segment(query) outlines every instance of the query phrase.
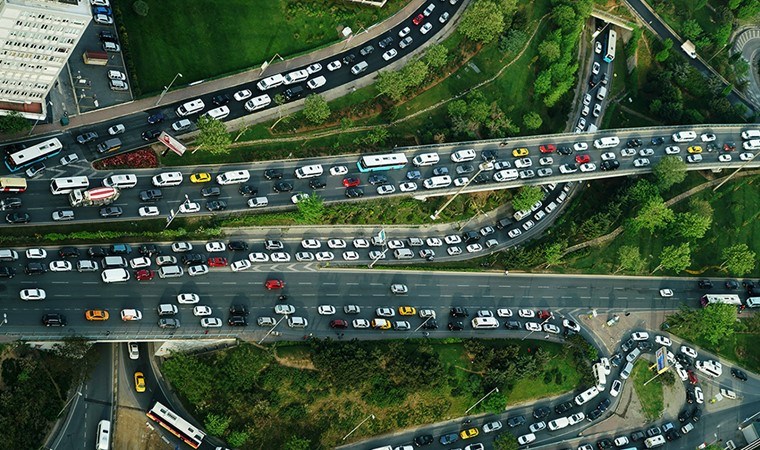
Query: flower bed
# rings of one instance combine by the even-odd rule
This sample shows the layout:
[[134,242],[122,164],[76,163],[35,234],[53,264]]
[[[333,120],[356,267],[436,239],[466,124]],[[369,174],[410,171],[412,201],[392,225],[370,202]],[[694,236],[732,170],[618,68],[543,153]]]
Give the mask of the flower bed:
[[158,158],[155,152],[150,149],[145,148],[138,150],[118,155],[97,161],[93,165],[95,169],[101,170],[106,169],[129,168],[153,168],[158,167]]

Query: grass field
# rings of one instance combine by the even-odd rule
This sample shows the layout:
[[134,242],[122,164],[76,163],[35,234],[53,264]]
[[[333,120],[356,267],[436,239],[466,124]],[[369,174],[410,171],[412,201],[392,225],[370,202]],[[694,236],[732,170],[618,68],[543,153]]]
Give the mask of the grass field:
[[[729,360],[739,363],[743,367],[754,372],[760,371],[760,349],[757,344],[760,334],[749,332],[736,333],[729,338],[723,339],[716,346],[690,333],[685,332],[679,326],[673,326],[668,331],[675,335],[694,343],[698,346]],[[740,321],[746,323],[748,319],[744,319],[740,317]]]
[[645,385],[644,384],[653,377],[656,373],[649,370],[650,362],[640,359],[634,364],[634,368],[628,381],[634,383],[634,388],[642,407],[643,412],[648,421],[653,421],[659,418],[663,410],[664,404],[664,400],[663,387],[658,378]]
[[155,93],[170,82],[177,72],[183,73],[180,85],[258,66],[278,54],[286,58],[337,41],[342,26],[348,26],[355,30],[369,26],[390,16],[407,2],[403,0],[390,0],[382,9],[336,0],[316,2],[304,2],[296,0],[273,0],[263,1],[229,0],[225,1],[205,0],[184,1],[178,0],[146,0],[150,8],[147,17],[138,16],[130,6],[131,2],[120,2],[123,24],[129,36],[129,45],[137,73],[129,75],[137,78],[143,94]]

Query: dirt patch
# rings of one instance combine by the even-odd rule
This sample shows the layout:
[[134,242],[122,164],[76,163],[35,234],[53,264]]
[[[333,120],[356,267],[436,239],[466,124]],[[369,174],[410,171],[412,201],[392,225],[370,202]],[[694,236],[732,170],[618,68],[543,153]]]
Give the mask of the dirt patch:
[[317,370],[313,363],[310,359],[297,358],[289,357],[283,357],[278,355],[275,348],[274,357],[277,363],[284,366],[299,369],[313,370]]
[[171,449],[174,447],[163,440],[158,432],[149,427],[157,427],[154,422],[150,421],[144,412],[129,408],[121,407],[117,409],[116,420],[116,432],[113,443],[113,448],[121,450],[164,450]]

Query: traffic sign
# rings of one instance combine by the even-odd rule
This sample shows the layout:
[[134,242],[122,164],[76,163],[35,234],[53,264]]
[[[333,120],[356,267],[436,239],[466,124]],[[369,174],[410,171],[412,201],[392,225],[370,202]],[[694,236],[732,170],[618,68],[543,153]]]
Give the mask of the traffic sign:
[[656,351],[656,355],[657,369],[658,374],[663,372],[663,371],[667,370],[667,349],[664,345]]

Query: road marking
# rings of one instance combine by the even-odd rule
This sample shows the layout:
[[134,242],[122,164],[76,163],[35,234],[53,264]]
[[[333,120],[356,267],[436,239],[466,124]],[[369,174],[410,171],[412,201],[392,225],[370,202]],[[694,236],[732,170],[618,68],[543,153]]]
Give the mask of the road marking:
[[489,285],[478,285],[478,287],[485,288],[487,288],[491,286]]
[[550,286],[537,286],[537,288],[545,289],[550,288]]
[[337,284],[338,283],[332,282],[324,282],[322,284],[324,285],[328,285],[333,286]]
[[458,284],[457,287],[468,287],[471,285],[467,284]]
[[618,297],[618,299],[623,300],[628,299],[628,297]]
[[382,286],[385,284],[377,283],[370,283],[370,286]]
[[578,298],[585,299],[589,299],[593,297],[589,296],[581,296]]
[[612,289],[617,290],[623,290],[626,288],[620,287],[615,287]]
[[301,285],[312,285],[312,283],[310,282],[299,282],[296,284]]
[[52,282],[52,284],[69,284],[69,282],[65,281],[56,281]]
[[85,281],[81,283],[84,284],[101,284],[97,282]]
[[543,296],[540,298],[547,299],[551,299],[555,297],[551,296]]
[[357,286],[360,284],[358,283],[346,283],[346,285],[351,286]]
[[239,283],[235,282],[222,282],[223,285],[236,285]]

